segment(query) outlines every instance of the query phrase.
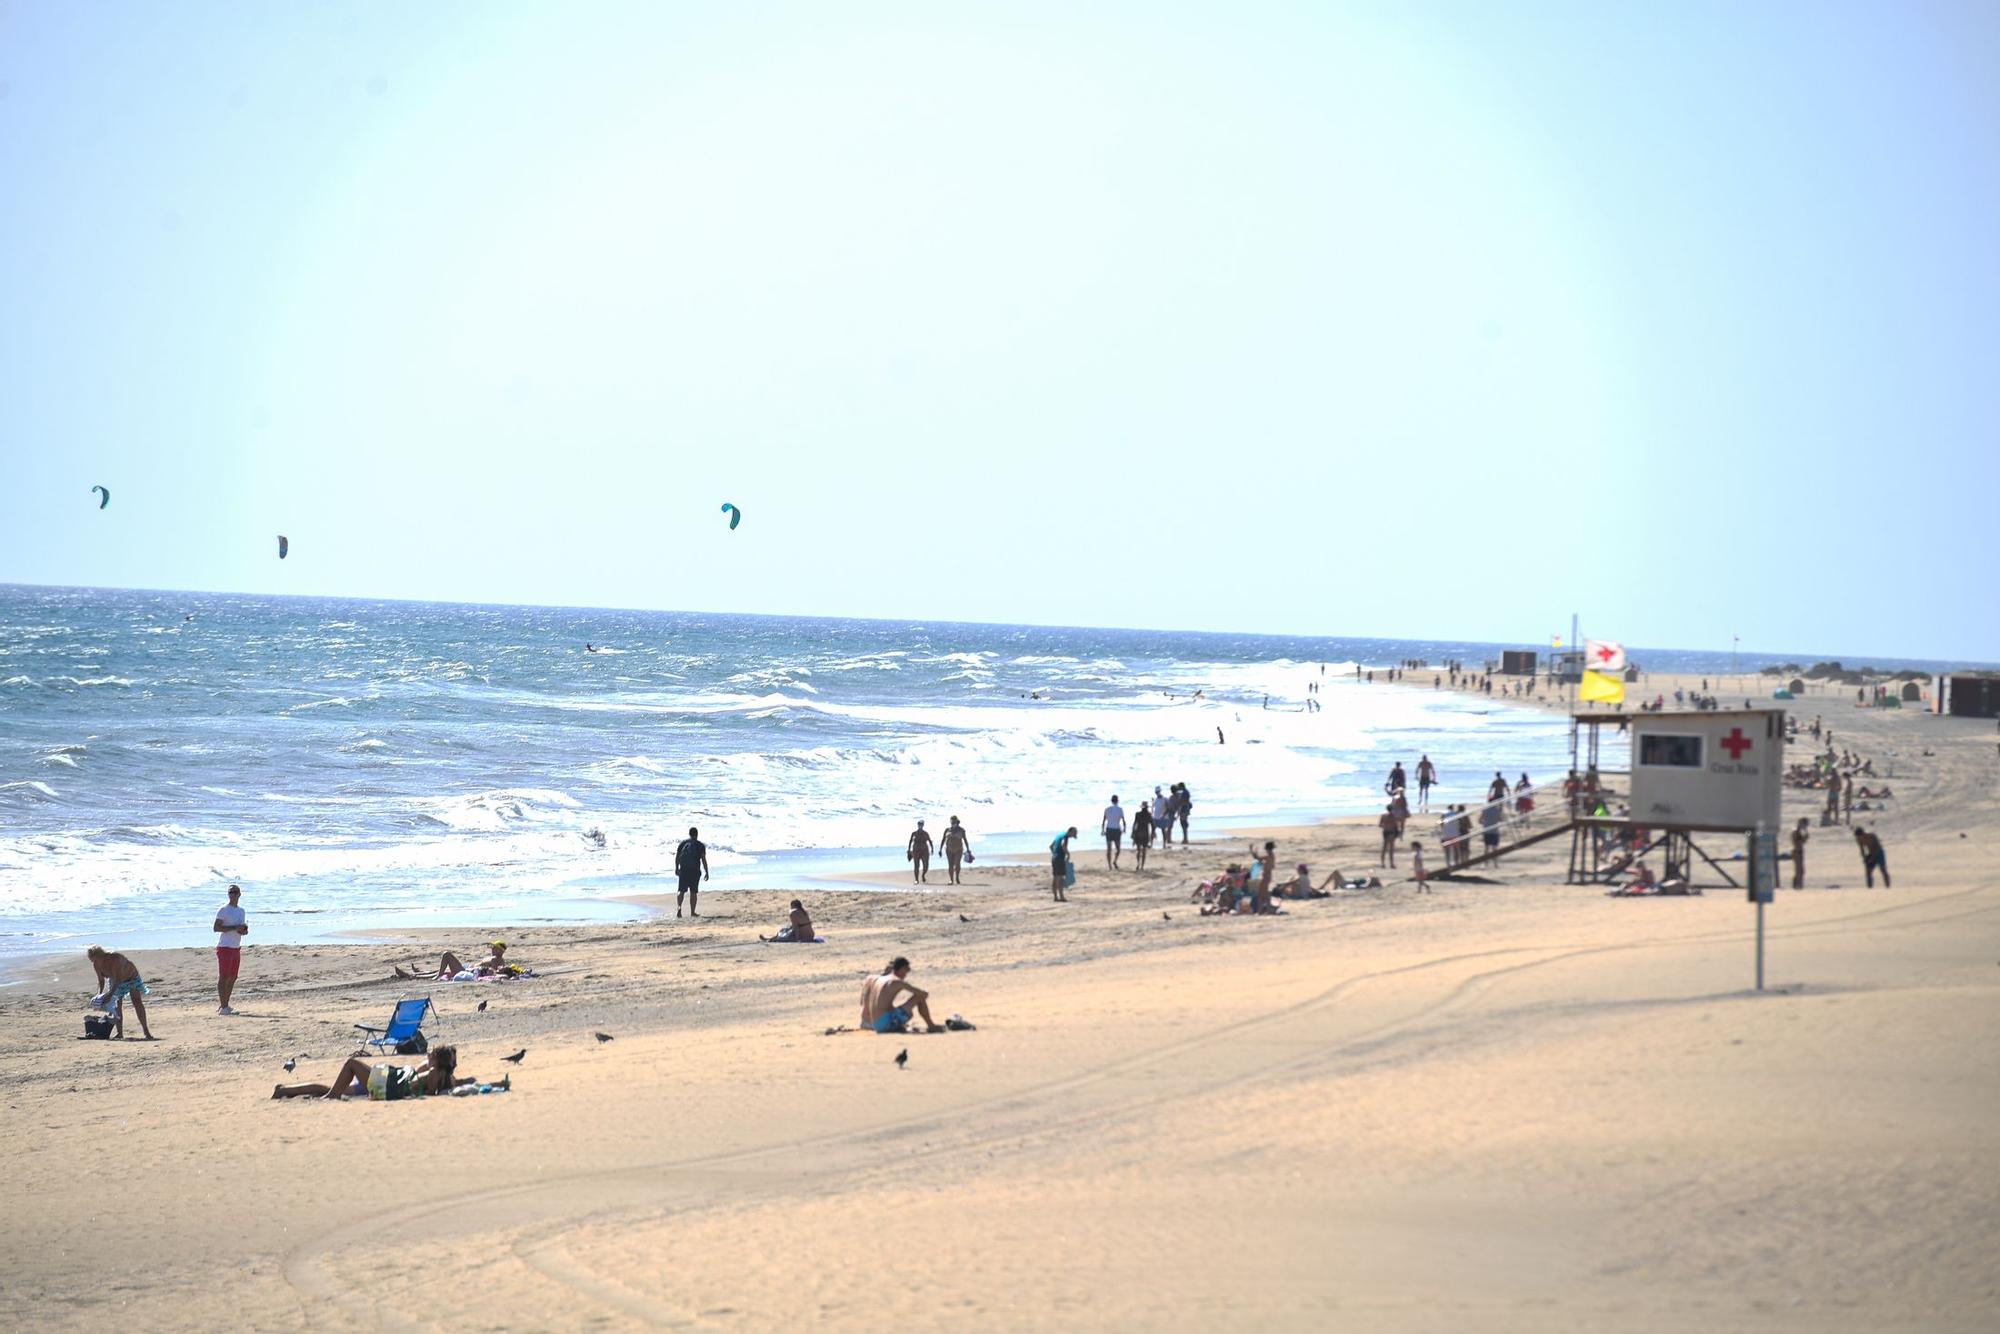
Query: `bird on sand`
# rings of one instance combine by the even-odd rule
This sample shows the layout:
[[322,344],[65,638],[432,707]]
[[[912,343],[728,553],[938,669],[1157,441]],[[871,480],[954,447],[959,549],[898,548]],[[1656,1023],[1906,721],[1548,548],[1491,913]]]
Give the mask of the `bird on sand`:
[[1163,911],[1163,920],[1171,921],[1171,915]]
[[527,1053],[527,1049],[522,1049],[512,1054],[501,1058],[503,1061],[517,1065],[521,1063]]
[[960,914],[958,920],[962,923],[969,923],[969,918],[962,914]]
[[292,1057],[287,1059],[283,1064],[283,1068],[287,1073],[291,1073],[296,1069],[297,1061],[297,1057]]
[[605,1043],[613,1040],[613,1035],[599,1031],[592,1034],[599,1043]]
[[483,1012],[487,1009],[488,1001],[486,1000],[481,1000],[478,1004],[476,1008],[478,1011]]
[[905,1068],[908,1060],[908,1048],[901,1049],[895,1058],[895,1063],[899,1069]]

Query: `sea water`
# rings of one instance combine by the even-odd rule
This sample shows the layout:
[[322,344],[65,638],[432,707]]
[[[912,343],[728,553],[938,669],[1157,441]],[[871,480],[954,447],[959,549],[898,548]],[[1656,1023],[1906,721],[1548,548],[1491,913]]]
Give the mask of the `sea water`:
[[[85,937],[126,945],[198,942],[231,880],[243,884],[258,940],[299,939],[332,926],[582,919],[613,913],[610,896],[672,888],[672,849],[693,825],[709,845],[715,886],[808,884],[831,869],[893,868],[918,817],[934,832],[957,814],[983,855],[1037,852],[1067,824],[1092,832],[1113,792],[1129,806],[1176,781],[1194,792],[1194,829],[1373,810],[1389,765],[1428,752],[1443,772],[1446,799],[1479,797],[1495,771],[1547,780],[1567,767],[1568,728],[1561,718],[1450,690],[1357,682],[1353,665],[1498,657],[1483,644],[466,605],[0,586],[0,954],[48,949]],[[1648,655],[1659,670],[1719,670],[1727,655]]]

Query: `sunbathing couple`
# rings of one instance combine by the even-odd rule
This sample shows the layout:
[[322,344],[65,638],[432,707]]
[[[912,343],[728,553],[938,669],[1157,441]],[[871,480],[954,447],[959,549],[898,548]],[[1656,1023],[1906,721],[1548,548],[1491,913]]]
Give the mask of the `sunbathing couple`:
[[[445,1045],[431,1050],[424,1064],[418,1066],[376,1065],[359,1056],[348,1059],[330,1084],[312,1083],[274,1086],[273,1099],[309,1097],[333,1100],[351,1097],[370,1097],[390,1101],[449,1094],[458,1087],[479,1085],[473,1077],[456,1075],[456,1047]],[[481,1090],[506,1091],[510,1086],[511,1076],[492,1086],[481,1086]],[[380,1093],[370,1086],[379,1085]]]
[[471,968],[464,965],[456,954],[448,950],[443,953],[436,972],[408,971],[397,965],[394,970],[397,977],[408,980],[425,979],[444,981],[472,981],[484,978],[509,978],[533,974],[519,966],[506,962],[505,955],[507,947],[504,941],[490,941],[490,956]]
[[1346,877],[1337,868],[1315,888],[1307,863],[1296,864],[1294,878],[1272,885],[1270,865],[1275,859],[1274,844],[1267,843],[1261,856],[1253,849],[1254,864],[1264,872],[1257,885],[1251,886],[1251,868],[1232,863],[1221,878],[1201,882],[1191,896],[1191,901],[1202,904],[1201,915],[1257,914],[1276,911],[1272,901],[1276,899],[1296,900],[1331,897],[1330,885],[1349,891],[1381,886],[1376,877]]
[[1643,861],[1638,864],[1632,880],[1609,891],[1610,896],[1692,895],[1701,893],[1698,889],[1693,889],[1685,875],[1671,875],[1665,879],[1656,879],[1649,865]]

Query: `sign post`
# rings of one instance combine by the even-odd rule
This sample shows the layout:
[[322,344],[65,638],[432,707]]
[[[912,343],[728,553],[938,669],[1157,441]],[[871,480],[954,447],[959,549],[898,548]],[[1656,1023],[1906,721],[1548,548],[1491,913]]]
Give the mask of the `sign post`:
[[1765,906],[1772,901],[1777,877],[1776,832],[1767,832],[1763,821],[1759,821],[1756,830],[1750,841],[1750,855],[1749,898],[1756,904],[1755,990],[1764,991],[1764,946]]

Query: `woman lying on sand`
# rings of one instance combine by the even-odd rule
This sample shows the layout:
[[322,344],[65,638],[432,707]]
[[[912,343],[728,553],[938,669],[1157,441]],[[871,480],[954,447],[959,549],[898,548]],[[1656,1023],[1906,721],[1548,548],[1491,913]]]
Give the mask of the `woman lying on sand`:
[[436,972],[406,971],[398,965],[394,970],[397,977],[407,980],[426,979],[444,981],[469,981],[490,977],[505,978],[530,975],[529,971],[505,961],[506,943],[495,939],[490,944],[491,956],[470,968],[466,967],[455,953],[448,950],[443,953]]
[[[313,1083],[274,1087],[273,1099],[315,1097],[331,1100],[349,1097],[371,1096],[370,1081],[377,1068],[384,1071],[382,1100],[394,1100],[446,1094],[458,1086],[478,1083],[473,1078],[456,1076],[456,1049],[446,1044],[432,1050],[424,1064],[416,1067],[389,1065],[375,1066],[360,1056],[348,1059],[330,1085]],[[510,1080],[504,1080],[493,1088],[504,1090],[509,1087]]]

